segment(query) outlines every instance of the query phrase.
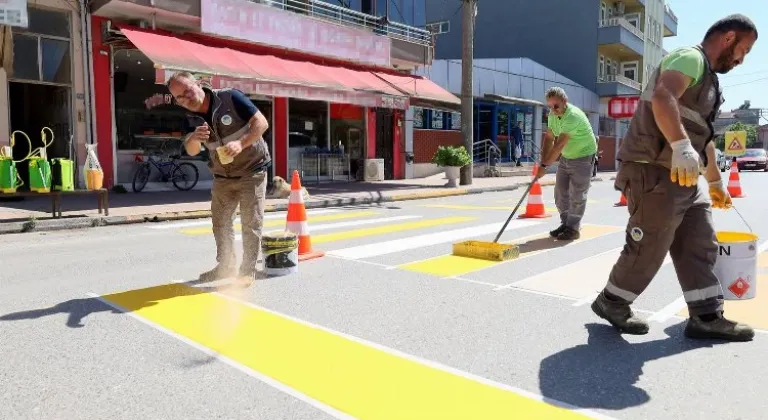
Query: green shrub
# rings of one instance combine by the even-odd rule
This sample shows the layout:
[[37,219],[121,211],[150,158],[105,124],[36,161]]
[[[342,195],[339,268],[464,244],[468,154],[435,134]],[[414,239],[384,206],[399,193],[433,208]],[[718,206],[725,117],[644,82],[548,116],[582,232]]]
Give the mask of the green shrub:
[[463,167],[471,163],[471,159],[465,147],[463,146],[439,146],[432,158],[432,163],[433,163],[441,167]]

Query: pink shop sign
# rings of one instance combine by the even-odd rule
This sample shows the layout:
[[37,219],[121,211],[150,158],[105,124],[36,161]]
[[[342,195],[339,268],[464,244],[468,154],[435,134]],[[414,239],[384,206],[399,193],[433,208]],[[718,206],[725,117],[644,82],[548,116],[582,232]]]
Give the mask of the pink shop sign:
[[391,41],[389,37],[375,34],[362,29],[328,23],[316,18],[301,15],[248,1],[236,0],[206,0],[201,2],[201,30],[205,33],[279,47],[320,56],[331,57],[348,61],[390,67]]

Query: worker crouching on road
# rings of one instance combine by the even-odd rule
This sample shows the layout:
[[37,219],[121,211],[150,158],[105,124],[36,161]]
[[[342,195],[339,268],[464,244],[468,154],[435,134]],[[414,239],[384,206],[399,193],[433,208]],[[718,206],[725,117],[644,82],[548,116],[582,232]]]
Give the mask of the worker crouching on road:
[[[213,90],[201,87],[190,73],[180,72],[173,75],[168,83],[168,88],[178,104],[192,112],[187,115],[188,127],[184,145],[188,154],[192,156],[199,154],[203,144],[210,152],[209,167],[214,176],[211,205],[213,232],[217,248],[217,266],[212,270],[201,275],[199,280],[212,281],[235,276],[241,281],[252,282],[257,278],[257,263],[260,255],[266,190],[266,170],[271,161],[267,146],[262,136],[269,127],[264,116],[242,92],[232,89]],[[243,260],[238,273],[234,248],[234,237],[233,220],[238,203],[240,207],[243,244]]]
[[546,168],[559,158],[559,163],[556,174],[555,201],[561,220],[561,226],[550,232],[551,236],[561,240],[574,240],[579,238],[581,221],[586,208],[588,192],[591,184],[591,176],[597,150],[596,138],[589,120],[582,110],[567,101],[567,96],[563,88],[553,87],[546,91],[547,103],[551,111],[548,117],[548,126],[540,165],[536,178],[542,178],[546,173]]
[[[610,275],[607,285],[592,305],[592,310],[621,331],[631,334],[646,334],[649,329],[648,323],[634,314],[630,306],[646,288],[659,270],[667,253],[671,256],[690,316],[684,334],[690,338],[711,338],[738,341],[752,340],[754,333],[751,327],[725,319],[723,313],[723,291],[714,270],[718,249],[710,207],[728,208],[732,201],[722,182],[715,155],[713,121],[723,101],[717,75],[726,73],[743,62],[757,38],[757,29],[746,16],[732,15],[717,22],[709,29],[700,45],[675,50],[665,57],[649,79],[617,157],[622,163],[614,186],[627,197],[630,218],[626,230],[626,244]],[[700,158],[705,168],[704,177],[709,183],[710,202],[699,185]]]

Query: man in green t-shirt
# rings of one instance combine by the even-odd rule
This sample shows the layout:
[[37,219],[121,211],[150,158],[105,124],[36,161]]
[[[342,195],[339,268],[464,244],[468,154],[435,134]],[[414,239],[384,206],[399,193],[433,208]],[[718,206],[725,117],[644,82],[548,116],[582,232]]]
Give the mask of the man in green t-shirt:
[[551,111],[548,117],[548,127],[545,139],[540,167],[536,179],[546,175],[546,168],[560,158],[556,175],[555,200],[562,224],[556,229],[550,232],[551,236],[561,240],[574,240],[580,237],[580,224],[586,208],[587,196],[591,183],[591,177],[597,150],[597,140],[586,114],[580,109],[567,101],[567,96],[563,88],[553,87],[546,91],[546,100]]

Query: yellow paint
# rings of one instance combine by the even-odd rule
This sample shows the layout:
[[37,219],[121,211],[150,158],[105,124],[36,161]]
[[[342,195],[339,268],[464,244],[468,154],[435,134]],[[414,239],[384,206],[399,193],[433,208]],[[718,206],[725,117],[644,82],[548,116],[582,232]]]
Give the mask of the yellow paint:
[[723,231],[716,233],[717,240],[720,244],[727,243],[743,243],[754,242],[758,241],[758,236],[754,234],[743,232],[735,232]]
[[[398,268],[410,271],[445,277],[458,276],[494,266],[505,262],[483,260],[447,254],[434,258],[401,265]],[[583,225],[580,239],[573,241],[557,241],[550,237],[548,233],[527,237],[522,240],[503,243],[516,243],[520,248],[520,256],[513,261],[579,243],[602,236],[624,230],[620,227],[599,225]]]
[[587,419],[585,415],[545,403],[531,398],[438,369],[299,322],[216,295],[210,294],[179,284],[154,287],[105,296],[106,300],[126,309],[144,320],[169,330],[259,373],[275,380],[329,406],[359,419],[485,419]]
[[[334,221],[369,216],[377,214],[377,212],[371,211],[360,211],[356,212],[345,212],[333,214],[315,216],[307,215],[308,223],[312,223]],[[212,233],[212,226],[197,228],[182,229],[178,232],[189,235],[203,235]],[[266,228],[284,226],[286,222],[285,220],[265,220],[263,227]],[[236,231],[241,231],[241,224],[235,222],[234,227]]]
[[466,222],[476,220],[476,218],[470,217],[447,217],[442,218],[413,222],[401,223],[369,228],[364,228],[341,232],[317,235],[313,235],[311,239],[313,244],[337,241],[398,232],[425,228]]

